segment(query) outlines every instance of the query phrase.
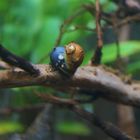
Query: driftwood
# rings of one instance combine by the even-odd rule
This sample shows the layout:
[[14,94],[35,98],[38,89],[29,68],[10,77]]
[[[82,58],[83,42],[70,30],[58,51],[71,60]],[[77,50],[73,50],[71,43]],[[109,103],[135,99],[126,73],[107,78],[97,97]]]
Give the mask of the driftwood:
[[28,86],[34,86],[36,85],[57,88],[57,87],[62,88],[69,88],[73,87],[78,88],[90,89],[91,91],[96,89],[102,92],[102,97],[106,99],[124,104],[130,105],[138,107],[140,106],[140,83],[131,81],[127,81],[122,78],[118,75],[111,71],[104,68],[100,66],[96,67],[90,66],[85,66],[77,69],[76,73],[71,77],[65,77],[60,74],[56,71],[54,71],[50,65],[35,65],[35,66],[40,72],[41,73],[37,76],[32,76],[22,70],[18,69],[20,68],[16,68],[13,70],[2,70],[0,73],[0,88],[10,88]]

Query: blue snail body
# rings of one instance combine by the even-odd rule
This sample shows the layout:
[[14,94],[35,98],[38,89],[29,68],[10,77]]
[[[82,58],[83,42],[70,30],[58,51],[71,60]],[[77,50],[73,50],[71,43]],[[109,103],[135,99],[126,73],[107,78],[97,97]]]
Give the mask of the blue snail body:
[[52,66],[57,70],[61,71],[59,72],[67,73],[68,69],[67,68],[66,60],[65,57],[66,59],[65,47],[61,46],[57,46],[59,47],[54,48],[50,55],[50,58]]

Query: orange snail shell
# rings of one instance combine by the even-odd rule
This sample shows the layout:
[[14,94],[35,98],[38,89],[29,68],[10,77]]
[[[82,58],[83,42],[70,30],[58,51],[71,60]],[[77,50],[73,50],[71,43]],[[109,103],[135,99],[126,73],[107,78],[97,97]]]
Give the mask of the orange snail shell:
[[80,45],[73,42],[69,43],[69,44],[65,46],[66,52],[66,59],[68,67],[69,70],[74,72],[77,68],[82,62],[84,57],[84,51]]

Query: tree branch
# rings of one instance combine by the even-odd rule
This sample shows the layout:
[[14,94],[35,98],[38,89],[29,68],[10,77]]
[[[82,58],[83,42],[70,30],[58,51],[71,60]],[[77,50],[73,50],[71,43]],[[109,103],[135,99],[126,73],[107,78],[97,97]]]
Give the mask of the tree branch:
[[39,71],[33,67],[33,65],[29,62],[21,57],[17,56],[16,55],[12,53],[8,50],[5,48],[0,44],[0,57],[2,60],[10,65],[17,67],[18,67],[24,70],[32,75],[36,75],[36,77],[39,73]]
[[54,71],[50,65],[34,65],[40,72],[39,76],[32,76],[25,72],[17,68],[13,71],[14,70],[4,70],[0,72],[0,88],[10,88],[28,86],[33,86],[37,85],[44,86],[64,88],[72,87],[77,88],[81,88],[93,90],[97,90],[101,91],[103,96],[102,97],[110,100],[113,101],[121,103],[135,106],[140,107],[140,83],[131,82],[125,81],[121,78],[109,70],[106,69],[100,66],[100,67],[85,66],[78,69],[74,75],[74,76],[69,78],[64,76],[60,74],[56,71]]
[[72,109],[72,111],[76,113],[84,119],[86,120],[91,124],[93,124],[98,127],[102,130],[108,135],[114,139],[117,140],[135,140],[135,138],[133,138],[122,132],[116,127],[112,124],[104,121],[97,116],[93,113],[90,113],[78,107],[74,106]]
[[79,115],[81,117],[86,120],[91,124],[94,125],[102,130],[109,136],[116,140],[134,140],[136,139],[129,136],[123,132],[120,131],[119,128],[118,128],[112,124],[108,122],[104,121],[100,118],[98,116],[97,117],[95,113],[91,113],[84,110],[76,105],[77,103],[72,100],[67,99],[63,99],[50,95],[49,96],[45,94],[39,94],[40,97],[42,97],[42,99],[47,100],[45,101],[51,103],[61,106],[66,107],[71,110],[75,113]]
[[38,140],[47,139],[51,139],[52,135],[51,137],[52,133],[51,127],[52,119],[51,121],[52,113],[52,106],[48,104],[47,105],[42,110],[36,118],[35,120],[25,133],[26,134],[14,134],[7,140]]
[[101,16],[101,12],[99,0],[96,0],[96,7],[95,5],[96,9],[96,26],[97,40],[97,45],[93,58],[91,60],[91,64],[94,65],[99,65],[101,61],[102,53],[103,41],[102,37],[101,22],[100,24]]

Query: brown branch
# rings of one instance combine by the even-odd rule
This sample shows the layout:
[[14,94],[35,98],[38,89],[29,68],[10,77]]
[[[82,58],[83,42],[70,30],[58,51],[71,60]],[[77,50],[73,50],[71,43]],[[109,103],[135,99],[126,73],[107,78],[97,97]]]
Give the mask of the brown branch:
[[16,133],[17,134],[12,134],[12,136],[7,140],[43,140],[50,139],[48,140],[52,139],[52,126],[51,128],[52,124],[52,106],[48,104],[46,104],[46,105],[38,115],[32,124],[24,134],[20,134]]
[[75,105],[78,104],[72,100],[68,99],[62,99],[51,95],[41,94],[37,94],[42,98],[44,99],[42,100],[45,100],[50,103],[56,104],[61,106],[62,105],[64,106],[62,107],[67,107],[84,119],[88,121],[89,123],[98,127],[102,130],[108,135],[116,140],[134,140],[134,138],[132,138],[119,130],[119,129],[112,124],[104,121],[102,120],[93,113],[90,113],[82,109]]
[[24,139],[26,140],[30,139],[32,140],[51,139],[52,131],[52,126],[51,128],[52,123],[52,119],[51,121],[52,115],[52,106],[48,104],[45,107],[36,118],[32,125],[30,126],[24,136]]
[[[96,100],[97,98],[96,97],[92,97],[88,99],[82,99],[84,100],[78,99],[74,99],[73,96],[69,99],[70,98],[64,98],[52,95],[48,94],[40,93],[36,93],[37,95],[38,96],[44,100],[48,102],[52,102],[50,103],[56,104],[60,102],[63,103],[64,106],[65,104],[68,105],[69,104],[70,105],[85,104],[90,103]],[[1,114],[1,109],[0,112]]]
[[140,14],[138,12],[138,14],[131,16],[129,16],[125,18],[118,23],[116,23],[115,27],[120,27],[131,22],[135,22],[133,21],[137,22],[135,21],[140,21]]
[[39,93],[38,94],[36,94],[44,100],[51,103],[56,104],[60,104],[60,103],[64,105],[66,104],[67,105],[76,105],[77,103],[77,102],[71,99],[66,99],[58,97],[51,95]]
[[106,28],[108,25],[108,29],[110,27],[117,28],[121,27],[127,24],[135,22],[139,22],[140,20],[140,13],[138,13],[134,15],[127,16],[121,19],[119,17],[118,18],[116,14],[112,14],[105,16],[106,15],[103,16],[102,14],[102,20],[106,21],[107,23],[107,25]]
[[[110,27],[114,27],[114,20],[114,19],[118,20],[115,22],[115,24],[116,22],[115,27],[119,27],[124,26],[124,25],[129,23],[131,22],[135,22],[140,21],[140,13],[138,12],[134,14],[127,16],[121,19],[120,18],[116,13],[117,12],[115,12],[111,14],[106,13],[102,11],[100,11],[101,17],[102,20],[106,21],[106,22],[109,28]],[[95,17],[96,7],[95,8],[94,4],[90,3],[91,4],[84,4],[83,7],[94,17]]]
[[92,65],[96,65],[100,64],[102,53],[103,42],[102,37],[101,22],[100,24],[101,17],[101,13],[99,0],[96,0],[96,7],[95,5],[96,9],[96,25],[97,39],[97,47],[95,51],[93,58],[92,56],[91,63]]
[[109,70],[107,70],[102,67],[97,67],[87,66],[79,68],[76,72],[73,77],[68,78],[59,74],[58,72],[53,70],[50,65],[37,65],[33,66],[36,67],[40,72],[39,76],[35,77],[36,76],[32,76],[25,72],[19,69],[18,68],[13,71],[14,70],[6,70],[0,71],[0,88],[11,88],[15,87],[32,86],[36,85],[52,87],[67,88],[71,87],[76,88],[81,88],[93,90],[97,90],[102,92],[103,98],[109,99],[109,100],[121,103],[135,106],[140,107],[140,83],[131,82],[125,78],[122,80],[118,75],[114,74]]
[[114,14],[106,16],[102,16],[102,19],[107,22],[108,28],[111,27],[115,28],[113,27],[117,28],[121,27],[127,24],[135,22],[139,22],[140,20],[140,13],[130,16],[124,17],[123,19],[119,19],[115,14],[113,15]]
[[100,7],[99,0],[96,0],[96,27],[97,33],[98,47],[101,48],[102,48],[103,44],[102,37],[101,24],[100,22],[101,18],[101,12],[99,11],[101,11]]
[[97,116],[93,113],[90,113],[80,108],[75,106],[75,107],[72,108],[72,111],[76,113],[91,124],[92,124],[98,127],[102,130],[108,135],[114,139],[117,140],[135,140],[135,138],[133,138],[122,132],[115,126],[112,124],[108,122],[106,122],[102,120]]

